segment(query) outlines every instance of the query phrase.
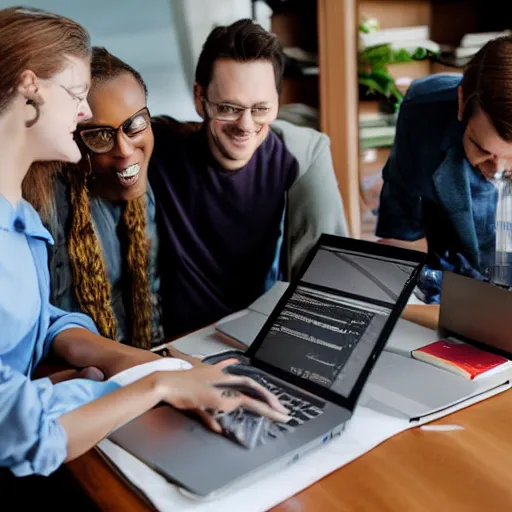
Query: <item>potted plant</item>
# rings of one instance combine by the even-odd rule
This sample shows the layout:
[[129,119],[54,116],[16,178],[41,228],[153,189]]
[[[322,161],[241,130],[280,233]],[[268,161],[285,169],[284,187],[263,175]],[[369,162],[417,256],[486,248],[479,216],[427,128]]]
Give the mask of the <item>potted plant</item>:
[[[384,110],[396,112],[403,98],[403,94],[395,82],[388,69],[391,64],[408,62],[430,58],[434,52],[424,47],[418,47],[413,50],[402,48],[397,49],[390,43],[380,44],[366,47],[360,37],[358,55],[358,80],[360,91],[360,97],[369,96],[373,99],[384,100]],[[373,18],[367,18],[359,26],[359,33],[369,33],[380,29],[378,21]]]

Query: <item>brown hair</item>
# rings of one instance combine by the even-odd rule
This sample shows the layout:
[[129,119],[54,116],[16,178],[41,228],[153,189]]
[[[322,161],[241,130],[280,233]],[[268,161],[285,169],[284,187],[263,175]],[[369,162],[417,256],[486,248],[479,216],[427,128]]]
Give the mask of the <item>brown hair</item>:
[[467,65],[460,85],[464,102],[463,111],[463,120],[467,122],[479,108],[487,114],[500,137],[507,141],[512,141],[512,36],[503,36],[490,41],[479,50]]
[[[91,54],[90,38],[86,30],[77,23],[65,17],[38,9],[18,6],[0,10],[0,60],[2,64],[0,70],[0,114],[6,109],[16,94],[21,75],[24,70],[30,69],[38,76],[44,79],[50,78],[64,67],[67,55],[87,59]],[[23,193],[29,195],[32,203],[44,216],[48,215],[53,203],[53,176],[59,165],[44,165],[38,170],[39,164],[34,164],[33,171],[28,173],[23,183]]]
[[281,93],[284,67],[284,56],[281,45],[275,35],[268,32],[250,19],[241,19],[228,26],[219,26],[212,30],[203,45],[198,61],[195,74],[195,81],[205,90],[208,86],[212,77],[214,64],[217,59],[226,58],[241,62],[260,60],[270,61],[273,65],[277,92]]
[[63,166],[62,162],[33,162],[30,167],[22,182],[22,196],[37,210],[43,221],[49,221],[55,206],[54,188],[56,175],[60,172]]
[[[88,154],[82,161],[81,165],[67,168],[71,189],[71,198],[72,212],[71,229],[68,239],[68,245],[75,292],[81,307],[95,322],[101,334],[112,339],[117,340],[117,325],[111,304],[111,289],[101,248],[93,227],[87,183],[94,171],[90,166],[90,158]],[[129,335],[132,345],[142,348],[151,348],[151,339],[152,307],[150,297],[148,277],[149,243],[146,232],[147,209],[145,196],[126,202],[123,206],[120,229],[122,238],[126,243],[126,259],[122,268],[126,275],[127,295],[132,300],[128,312],[132,323]],[[125,73],[131,73],[147,94],[147,88],[139,73],[103,48],[93,48],[93,55],[91,63],[92,89]]]

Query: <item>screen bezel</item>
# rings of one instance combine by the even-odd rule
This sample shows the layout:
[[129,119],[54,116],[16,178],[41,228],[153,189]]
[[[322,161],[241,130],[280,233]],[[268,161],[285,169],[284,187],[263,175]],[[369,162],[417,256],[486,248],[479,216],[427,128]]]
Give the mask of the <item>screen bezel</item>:
[[[296,277],[290,283],[288,287],[251,345],[245,353],[250,360],[251,365],[266,371],[284,381],[301,388],[321,398],[350,410],[354,409],[363,387],[370,373],[385,345],[415,286],[420,272],[426,260],[426,254],[418,251],[391,246],[374,242],[332,235],[322,234],[317,242],[303,263]],[[297,376],[261,360],[257,358],[257,353],[274,323],[301,282],[302,278],[312,262],[318,251],[323,246],[331,247],[335,249],[346,250],[370,256],[377,256],[404,261],[415,265],[395,304],[389,304],[390,313],[379,336],[348,397],[343,396],[321,385]],[[357,299],[372,305],[373,300],[366,300],[363,296]],[[353,297],[353,295],[341,293],[342,296]]]

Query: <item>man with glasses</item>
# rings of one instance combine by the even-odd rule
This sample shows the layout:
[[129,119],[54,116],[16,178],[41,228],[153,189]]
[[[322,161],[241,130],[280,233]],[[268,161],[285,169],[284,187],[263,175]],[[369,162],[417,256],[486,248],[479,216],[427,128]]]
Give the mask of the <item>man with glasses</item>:
[[194,130],[167,117],[153,119],[155,146],[149,169],[149,179],[156,196],[160,243],[160,269],[164,327],[168,336],[175,336],[213,322],[230,313],[245,308],[278,280],[288,280],[296,274],[305,256],[322,232],[347,235],[341,199],[333,169],[327,136],[311,129],[297,127],[276,119],[283,76],[283,55],[277,38],[249,20],[241,20],[229,26],[215,28],[205,42],[197,65],[194,89],[195,107],[203,121]]

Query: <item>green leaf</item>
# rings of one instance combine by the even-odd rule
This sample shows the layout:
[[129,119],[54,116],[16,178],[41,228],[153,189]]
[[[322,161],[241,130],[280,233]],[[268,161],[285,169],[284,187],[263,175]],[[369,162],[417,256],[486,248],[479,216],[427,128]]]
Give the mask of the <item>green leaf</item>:
[[392,63],[398,62],[402,63],[405,62],[409,62],[413,59],[412,58],[411,54],[405,49],[400,49],[393,52]]
[[425,48],[419,47],[415,50],[415,51],[412,56],[413,59],[418,60],[422,60],[428,57],[428,52]]
[[380,25],[377,19],[375,18],[367,18],[361,23],[360,24],[358,28],[360,32],[365,33],[370,33],[376,31],[380,29]]

